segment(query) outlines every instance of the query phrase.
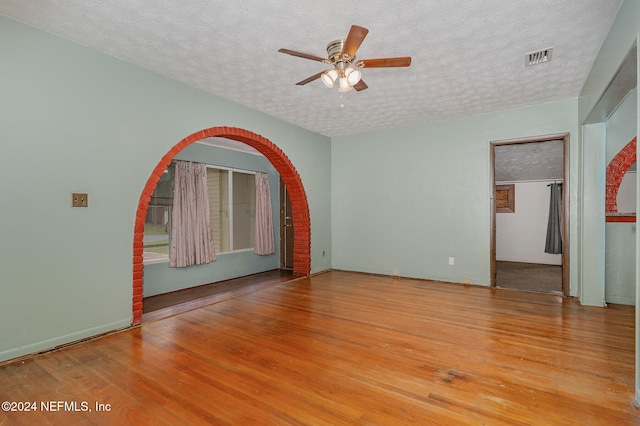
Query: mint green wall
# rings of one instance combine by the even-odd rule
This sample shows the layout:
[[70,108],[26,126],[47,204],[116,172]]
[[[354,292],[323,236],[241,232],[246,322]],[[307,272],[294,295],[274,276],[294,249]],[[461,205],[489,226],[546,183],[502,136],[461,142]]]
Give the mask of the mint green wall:
[[574,270],[578,270],[580,275],[579,286],[579,294],[580,300],[583,304],[597,306],[605,306],[605,198],[606,184],[605,161],[605,147],[606,127],[604,123],[594,123],[582,126],[581,157],[581,174],[580,178],[581,190],[581,202],[580,221],[579,225],[582,230],[579,243],[580,252],[579,261],[574,263]]
[[622,103],[617,107],[615,111],[606,121],[606,153],[605,164],[609,164],[614,157],[636,136],[636,127],[635,123],[637,115],[637,107],[636,103],[637,95],[637,89],[632,89]]
[[179,153],[175,158],[180,160],[193,161],[214,165],[267,173],[269,177],[275,235],[276,253],[271,255],[261,256],[256,255],[251,251],[218,254],[216,261],[208,264],[182,268],[170,268],[168,262],[155,264],[145,265],[144,270],[144,293],[145,297],[228,279],[276,269],[280,267],[279,252],[279,229],[280,224],[279,209],[279,175],[275,169],[265,157],[199,144],[192,144]]
[[[396,271],[403,276],[462,283],[467,278],[474,284],[486,285],[490,284],[490,143],[494,141],[569,132],[572,137],[578,133],[577,99],[552,103],[353,136],[332,139],[332,223],[333,267],[337,269],[353,270],[392,275]],[[576,188],[577,171],[571,169],[570,189],[571,216],[570,231],[572,239],[576,236]],[[571,139],[571,164],[577,161],[576,143]],[[455,266],[448,265],[448,257],[455,257]],[[572,278],[571,292],[577,289]]]
[[636,235],[636,223],[606,223],[605,230],[606,237],[605,250],[605,301],[609,303],[635,305],[636,303],[635,267],[636,249],[635,245]]
[[627,54],[634,44],[640,27],[640,3],[636,0],[624,0],[591,69],[583,87],[579,100],[579,123],[584,123],[613,78]]
[[[330,139],[226,100],[186,86],[101,53],[0,16],[0,131],[3,139],[0,145],[0,192],[3,208],[0,230],[0,360],[5,360],[129,325],[131,320],[133,230],[136,210],[142,189],[161,157],[186,136],[203,129],[216,126],[240,127],[266,137],[282,149],[299,172],[308,197],[311,221],[312,272],[327,269],[331,266]],[[89,208],[70,208],[70,192],[88,192]]]
[[[579,180],[594,173],[585,162],[580,125],[592,109],[635,39],[640,25],[640,3],[626,0],[578,100],[570,100],[354,136],[329,139],[226,100],[205,93],[105,55],[0,16],[0,131],[3,137],[0,146],[0,195],[4,204],[0,226],[0,291],[0,361],[129,325],[131,318],[131,269],[134,216],[141,191],[159,159],[184,137],[213,125],[241,127],[264,136],[282,148],[302,177],[310,207],[312,274],[331,267],[460,282],[466,278],[479,285],[489,284],[489,194],[489,141],[567,132],[571,134],[570,222],[571,295],[580,294],[584,248],[599,242],[600,225],[594,230],[586,227],[581,215],[599,203],[597,183],[584,185]],[[70,209],[70,192],[89,192],[89,208]],[[596,160],[602,145],[586,156]],[[595,251],[596,262],[605,262],[601,252]],[[454,267],[447,264],[448,256],[456,257]]]
[[[622,5],[593,65],[579,99],[579,123],[584,122],[607,88],[629,51],[636,45],[636,55],[638,48],[637,42],[640,29],[640,3],[636,0],[625,0]],[[578,224],[583,229],[579,262],[580,280],[585,291],[590,291],[596,287],[598,296],[605,291],[600,282],[592,279],[589,261],[596,260],[599,268],[604,268],[605,233],[604,214],[602,212],[602,220],[592,224],[596,229],[590,229],[583,223]],[[585,149],[580,157],[598,157],[598,153],[607,152],[604,148],[606,133],[601,131],[599,135],[585,134],[581,139]],[[590,208],[597,208],[599,200],[589,202],[593,195],[597,190],[597,182],[585,182],[579,193],[584,212],[588,212]],[[635,401],[640,404],[640,312],[636,310],[636,390]],[[640,249],[640,235],[636,232],[635,268],[636,306],[640,306],[639,299],[638,282],[640,282]],[[596,174],[601,175],[606,162],[604,158],[600,162],[591,164]],[[587,163],[581,164],[585,176],[589,176],[590,170]],[[591,127],[598,124],[590,124],[584,127],[584,133],[593,133]],[[638,116],[635,120],[636,134],[638,127]],[[636,73],[640,70],[640,66],[636,65]],[[639,101],[636,94],[636,109]],[[640,204],[640,195],[636,202]],[[590,149],[596,153],[589,153]],[[596,278],[600,278],[599,272]]]
[[[636,223],[616,223],[610,222],[605,224],[605,302],[610,303],[615,303],[635,305],[635,289]],[[637,90],[633,89],[606,123],[606,148],[605,165],[609,164],[614,156],[630,142],[636,135],[637,99]]]
[[[579,197],[582,209],[579,226],[581,230],[580,251],[575,267],[579,272],[579,292],[582,303],[601,306],[605,304],[605,259],[606,247],[605,238],[606,232],[604,207],[605,203],[605,184],[607,159],[605,117],[599,122],[589,116],[591,112],[603,95],[626,57],[636,42],[638,30],[640,29],[640,2],[627,0],[623,2],[614,22],[596,58],[579,98],[579,123],[583,125],[580,138],[581,144],[580,162],[581,174]],[[637,128],[637,117],[630,125],[631,129]],[[608,110],[609,115],[614,111]]]

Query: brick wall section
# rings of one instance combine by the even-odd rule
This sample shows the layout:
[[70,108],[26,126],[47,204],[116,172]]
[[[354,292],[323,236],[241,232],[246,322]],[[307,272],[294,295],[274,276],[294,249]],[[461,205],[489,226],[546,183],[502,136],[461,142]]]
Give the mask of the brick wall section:
[[309,275],[311,268],[310,245],[310,221],[308,204],[306,194],[300,176],[288,158],[281,149],[267,139],[257,134],[239,128],[227,127],[214,127],[192,134],[181,141],[165,154],[153,171],[143,190],[138,204],[135,222],[133,246],[133,295],[132,304],[133,316],[132,325],[138,325],[142,322],[143,304],[142,300],[144,268],[143,263],[143,243],[144,225],[150,200],[158,181],[175,156],[187,146],[200,140],[211,137],[221,137],[245,143],[262,153],[271,163],[280,175],[289,192],[292,210],[294,233],[294,247],[293,270],[294,274],[301,276]]
[[636,161],[636,138],[633,138],[611,161],[607,167],[606,174],[606,213],[617,213],[617,197],[620,185],[627,171]]

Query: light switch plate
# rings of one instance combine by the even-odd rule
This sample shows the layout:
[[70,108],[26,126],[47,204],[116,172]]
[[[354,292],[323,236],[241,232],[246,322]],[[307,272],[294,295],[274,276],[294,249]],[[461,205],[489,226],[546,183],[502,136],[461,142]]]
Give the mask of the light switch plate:
[[74,207],[88,207],[88,194],[84,193],[72,193],[71,196],[71,206]]

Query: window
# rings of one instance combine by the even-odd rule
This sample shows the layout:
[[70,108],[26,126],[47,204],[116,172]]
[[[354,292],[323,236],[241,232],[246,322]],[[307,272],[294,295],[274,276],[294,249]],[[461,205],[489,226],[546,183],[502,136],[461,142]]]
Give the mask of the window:
[[163,261],[168,259],[172,209],[175,172],[175,168],[172,163],[161,177],[150,200],[146,218],[143,240],[144,246],[144,261],[162,260]]
[[208,166],[208,181],[211,225],[213,234],[216,253],[252,249],[254,245],[255,229],[255,174],[232,169],[224,169]]
[[256,202],[255,175],[238,172],[232,172],[233,192],[233,216],[232,250],[253,249],[254,245],[255,231],[255,216]]
[[[207,180],[210,209],[210,219],[216,253],[221,253],[253,249],[255,238],[255,177],[253,173],[239,170],[211,166],[207,166]],[[144,259],[145,263],[168,260],[169,246],[171,227],[171,213],[175,172],[173,163],[163,175],[158,183],[150,202],[145,225],[144,242]]]

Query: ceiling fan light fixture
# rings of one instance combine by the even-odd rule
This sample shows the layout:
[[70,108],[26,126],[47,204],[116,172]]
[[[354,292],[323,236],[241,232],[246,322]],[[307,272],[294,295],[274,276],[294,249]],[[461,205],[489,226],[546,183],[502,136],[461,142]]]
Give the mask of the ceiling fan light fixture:
[[369,87],[362,79],[362,73],[360,68],[385,68],[408,67],[411,63],[411,57],[388,57],[373,59],[356,60],[356,53],[370,30],[357,25],[352,25],[346,39],[335,40],[329,43],[326,48],[327,56],[326,58],[282,48],[278,52],[323,63],[327,65],[333,65],[332,69],[319,72],[295,84],[301,86],[320,79],[327,88],[334,88],[337,80],[339,92],[345,92],[354,89],[359,93]]
[[338,75],[337,71],[334,69],[325,72],[321,75],[321,79],[324,85],[329,88],[332,88],[336,79],[337,79]]
[[349,84],[349,85],[353,86],[357,84],[361,79],[362,78],[362,74],[360,70],[352,68],[350,65],[345,71],[345,75]]
[[341,92],[346,92],[354,88],[349,84],[348,79],[347,77],[340,77],[339,80],[339,87],[338,91]]

